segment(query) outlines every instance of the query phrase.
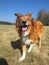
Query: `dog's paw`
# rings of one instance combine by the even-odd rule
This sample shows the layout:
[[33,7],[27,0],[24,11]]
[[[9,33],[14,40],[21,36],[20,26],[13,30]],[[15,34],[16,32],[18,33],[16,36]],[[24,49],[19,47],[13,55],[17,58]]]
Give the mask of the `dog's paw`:
[[23,61],[25,59],[26,53],[24,51],[23,54],[19,59],[19,61]]
[[30,53],[31,51],[29,48],[27,52]]
[[26,58],[22,56],[22,57],[19,58],[19,62],[20,60],[21,62]]
[[31,52],[33,45],[30,45],[29,50],[28,48],[28,53]]

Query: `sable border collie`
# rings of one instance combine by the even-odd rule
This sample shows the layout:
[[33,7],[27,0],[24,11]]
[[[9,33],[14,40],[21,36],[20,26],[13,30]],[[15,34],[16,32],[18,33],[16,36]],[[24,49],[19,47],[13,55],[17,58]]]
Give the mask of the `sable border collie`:
[[23,61],[25,59],[26,53],[26,46],[29,45],[28,52],[30,52],[33,46],[35,46],[38,41],[39,43],[39,48],[41,48],[41,41],[43,36],[43,32],[44,28],[43,30],[43,25],[40,21],[36,20],[35,21],[32,17],[32,12],[30,12],[25,15],[23,15],[19,13],[15,13],[16,17],[17,15],[16,26],[16,30],[19,34],[21,40],[22,52],[22,56],[18,59],[21,61]]

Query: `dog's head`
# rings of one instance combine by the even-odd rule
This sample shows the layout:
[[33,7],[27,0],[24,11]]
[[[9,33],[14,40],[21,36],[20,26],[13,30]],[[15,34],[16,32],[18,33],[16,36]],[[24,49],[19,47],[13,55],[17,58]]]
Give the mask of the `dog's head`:
[[32,24],[32,12],[27,13],[29,14],[23,15],[19,13],[15,13],[15,14],[17,17],[16,23],[16,27],[22,31],[27,31],[28,29]]

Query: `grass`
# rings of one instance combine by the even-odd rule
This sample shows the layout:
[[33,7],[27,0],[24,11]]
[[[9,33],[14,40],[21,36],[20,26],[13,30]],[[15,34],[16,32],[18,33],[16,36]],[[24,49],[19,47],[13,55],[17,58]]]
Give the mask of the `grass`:
[[[0,25],[0,61],[2,58],[5,59],[8,65],[49,65],[49,26],[44,26],[44,38],[42,42],[42,48],[40,50],[37,45],[35,47],[34,46],[31,53],[27,53],[27,55],[24,61],[23,62],[19,62],[19,60],[18,60],[21,55],[21,53],[20,50],[18,48],[16,48],[16,45],[15,45],[15,48],[12,46],[12,41],[16,42],[16,40],[18,40],[19,39],[19,36],[18,33],[16,32],[16,30],[15,30],[15,25]],[[16,44],[16,43],[13,43],[13,44]],[[2,63],[2,65],[5,65]],[[18,44],[18,43],[17,43]],[[1,62],[0,62],[1,63]],[[0,65],[1,65],[1,64]]]

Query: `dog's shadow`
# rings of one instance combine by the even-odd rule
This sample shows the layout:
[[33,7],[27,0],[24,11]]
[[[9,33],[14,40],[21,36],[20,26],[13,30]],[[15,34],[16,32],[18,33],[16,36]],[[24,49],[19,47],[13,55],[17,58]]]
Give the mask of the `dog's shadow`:
[[21,52],[22,54],[21,43],[20,39],[19,39],[15,41],[11,41],[11,46],[15,49],[19,49]]

